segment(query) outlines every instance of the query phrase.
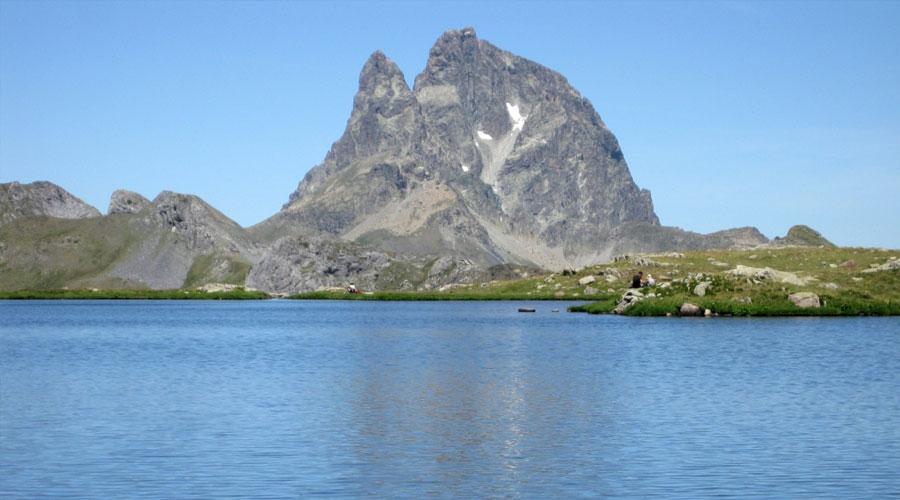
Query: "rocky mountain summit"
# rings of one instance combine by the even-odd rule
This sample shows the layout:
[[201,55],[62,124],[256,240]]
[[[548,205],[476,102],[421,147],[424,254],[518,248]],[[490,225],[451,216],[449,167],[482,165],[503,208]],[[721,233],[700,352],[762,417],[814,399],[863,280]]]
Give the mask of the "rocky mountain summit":
[[832,247],[836,246],[817,231],[805,225],[795,225],[790,228],[784,237],[777,237],[772,240],[772,244],[779,245],[810,246],[817,246]]
[[[580,266],[610,258],[617,252],[639,246],[649,251],[677,249],[685,239],[698,248],[745,243],[728,233],[705,236],[660,226],[649,193],[635,185],[618,142],[588,100],[583,97],[560,74],[479,39],[472,28],[446,31],[431,49],[425,70],[417,76],[411,90],[399,68],[379,50],[364,64],[347,129],[319,165],[308,172],[281,212],[251,230],[263,237],[311,231],[365,244],[386,251],[419,255],[452,255],[485,266],[511,262],[551,269]],[[758,234],[753,243],[768,241]]]
[[111,196],[107,212],[108,214],[121,213],[138,213],[151,203],[150,201],[141,195],[131,191],[119,189],[113,192]]
[[66,219],[77,219],[93,217],[97,217],[101,215],[98,210],[56,185],[45,181],[39,181],[28,184],[22,184],[15,182],[0,184],[0,225],[21,217],[50,217]]

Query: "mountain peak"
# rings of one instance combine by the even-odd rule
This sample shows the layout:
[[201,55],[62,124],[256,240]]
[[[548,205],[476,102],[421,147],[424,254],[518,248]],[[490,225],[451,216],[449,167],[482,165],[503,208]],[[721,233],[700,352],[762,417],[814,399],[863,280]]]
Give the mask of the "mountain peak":
[[815,246],[834,247],[835,245],[824,237],[822,234],[808,226],[804,225],[795,225],[790,228],[784,237],[776,237],[773,242],[776,244],[804,246]]
[[360,73],[359,84],[359,93],[371,96],[378,96],[382,94],[393,96],[410,94],[410,90],[398,65],[382,52],[378,50],[371,54]]
[[472,27],[465,27],[460,29],[451,29],[447,30],[441,35],[436,43],[436,45],[455,41],[462,42],[469,40],[473,40],[477,39],[476,30]]
[[107,212],[108,214],[125,213],[138,213],[151,203],[148,199],[138,193],[128,190],[120,189],[113,192],[110,198],[109,206]]
[[[559,73],[477,38],[474,28],[466,28],[444,31],[431,48],[425,70],[417,76],[411,93],[399,68],[379,50],[370,56],[360,75],[360,86],[347,127],[321,164],[308,172],[284,208],[288,213],[272,222],[311,228],[351,240],[376,238],[385,250],[424,254],[451,253],[489,265],[514,261],[555,268],[595,260],[609,251],[608,236],[614,228],[631,221],[658,225],[649,192],[636,187],[616,139],[593,108]],[[413,227],[422,232],[415,237],[410,232]]]
[[0,184],[0,224],[11,221],[19,217],[44,216],[67,219],[77,219],[101,216],[99,211],[59,186],[48,181],[37,181],[30,184],[23,184],[16,182]]

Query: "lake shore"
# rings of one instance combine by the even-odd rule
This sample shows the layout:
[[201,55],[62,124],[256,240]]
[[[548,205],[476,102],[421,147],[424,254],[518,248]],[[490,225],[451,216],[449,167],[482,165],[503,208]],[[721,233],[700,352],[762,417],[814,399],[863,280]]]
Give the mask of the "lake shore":
[[90,289],[79,289],[77,290],[38,290],[0,291],[0,300],[263,300],[271,298],[268,293],[257,291],[248,291],[241,289],[217,292],[208,292],[200,290],[143,290],[121,289],[112,290]]
[[[250,300],[278,298],[292,300],[414,301],[585,301],[590,303],[569,308],[573,312],[635,316],[753,316],[764,317],[787,316],[900,316],[900,251],[880,249],[787,246],[716,251],[674,252],[660,254],[619,256],[613,262],[554,273],[544,273],[513,280],[497,280],[481,283],[452,283],[435,288],[412,290],[377,290],[351,294],[340,288],[292,294],[273,294],[226,285],[205,285],[207,289],[150,290],[107,290],[99,289],[2,291],[0,299],[33,299]],[[633,276],[640,271],[646,279],[654,275],[654,285],[634,292],[629,289]]]

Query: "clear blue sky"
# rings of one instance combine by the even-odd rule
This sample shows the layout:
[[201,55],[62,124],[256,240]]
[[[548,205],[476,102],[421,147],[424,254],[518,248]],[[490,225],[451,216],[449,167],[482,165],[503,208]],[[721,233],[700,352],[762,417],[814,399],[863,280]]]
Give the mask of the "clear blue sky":
[[307,170],[319,162],[346,125],[362,64],[378,48],[399,64],[410,83],[425,64],[429,48],[445,29],[474,25],[480,38],[561,72],[593,104],[619,140],[637,184],[651,190],[662,223],[702,232],[753,224],[770,237],[782,234],[794,223],[810,224],[841,245],[900,246],[900,2],[619,3],[611,2],[446,3],[152,2],[1,2],[0,7],[0,182],[53,180],[104,211],[112,190],[126,187],[151,198],[164,189],[197,194],[243,225],[252,225],[277,211]]

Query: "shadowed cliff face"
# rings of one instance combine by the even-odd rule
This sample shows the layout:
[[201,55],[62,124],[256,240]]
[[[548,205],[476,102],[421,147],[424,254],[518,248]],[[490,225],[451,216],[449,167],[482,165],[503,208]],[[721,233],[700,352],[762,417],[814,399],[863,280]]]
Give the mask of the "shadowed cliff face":
[[303,230],[314,230],[360,241],[378,240],[379,247],[395,250],[458,255],[483,263],[524,262],[553,268],[596,259],[614,246],[607,239],[613,229],[630,221],[658,225],[649,192],[635,186],[616,139],[588,102],[560,74],[480,40],[471,28],[445,32],[432,47],[425,70],[416,77],[414,90],[409,89],[399,68],[379,51],[372,55],[363,68],[354,107],[344,133],[321,164],[308,173],[281,212],[255,230],[274,238]]

